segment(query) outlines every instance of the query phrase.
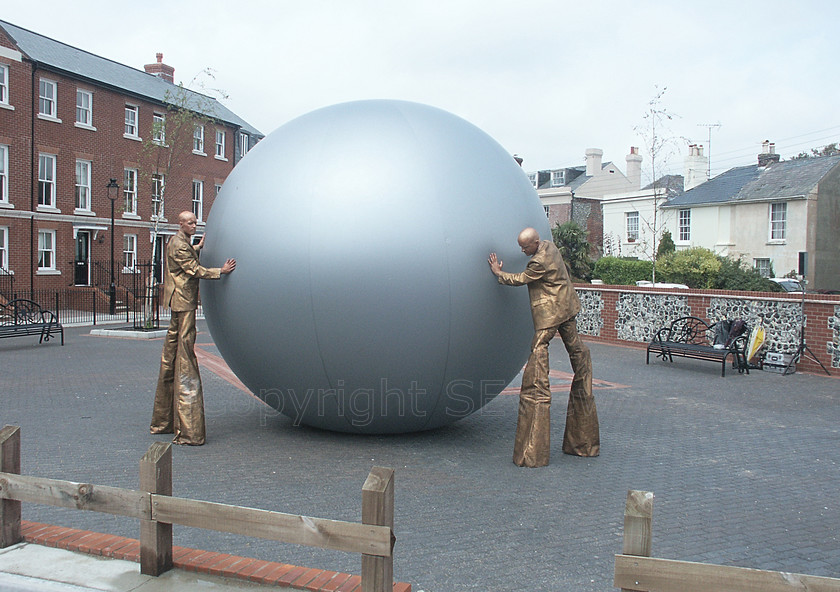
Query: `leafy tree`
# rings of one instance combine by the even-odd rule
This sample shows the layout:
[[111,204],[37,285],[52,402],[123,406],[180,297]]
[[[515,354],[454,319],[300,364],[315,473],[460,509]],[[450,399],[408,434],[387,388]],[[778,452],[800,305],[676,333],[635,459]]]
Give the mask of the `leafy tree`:
[[604,283],[612,285],[635,285],[636,281],[646,280],[651,277],[652,265],[652,261],[645,261],[637,259],[629,259],[610,256],[600,258],[595,264],[594,269],[594,277],[601,279]]
[[553,240],[560,251],[573,279],[588,281],[592,276],[592,261],[589,254],[592,248],[587,239],[588,231],[574,221],[569,221],[561,225],[557,222],[551,231]]
[[721,262],[721,266],[713,285],[713,289],[730,290],[757,291],[783,291],[779,285],[762,276],[758,270],[750,266],[740,258],[736,259],[728,257],[718,256]]
[[840,155],[840,147],[836,141],[820,148],[811,148],[810,153],[806,152],[801,152],[796,156],[792,157],[792,160],[802,159],[815,157],[819,157]]
[[657,260],[671,253],[675,253],[676,247],[669,230],[664,230],[657,249],[656,258]]
[[661,276],[666,282],[683,283],[692,288],[707,289],[713,288],[722,264],[720,257],[708,249],[700,247],[694,247],[689,249],[678,251],[663,258],[659,265]]

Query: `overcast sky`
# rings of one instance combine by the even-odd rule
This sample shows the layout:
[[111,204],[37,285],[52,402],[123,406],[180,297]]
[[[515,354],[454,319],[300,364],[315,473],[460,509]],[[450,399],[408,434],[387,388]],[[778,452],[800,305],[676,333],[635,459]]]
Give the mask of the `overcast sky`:
[[228,93],[227,106],[266,134],[292,119],[317,108],[351,100],[385,98],[412,100],[445,109],[479,126],[512,153],[523,155],[525,170],[581,165],[586,147],[598,148],[623,171],[630,146],[641,146],[644,182],[651,180],[644,136],[637,131],[656,92],[666,87],[660,106],[674,116],[661,136],[676,139],[665,172],[680,173],[689,141],[707,145],[711,128],[712,174],[754,162],[764,139],[774,141],[783,159],[840,139],[840,1],[686,1],[442,0],[405,1],[399,0],[143,0],[131,3],[114,0],[5,1],[0,19],[138,69],[162,52],[166,63],[174,67],[176,80],[187,84],[206,67],[215,70],[215,85]]

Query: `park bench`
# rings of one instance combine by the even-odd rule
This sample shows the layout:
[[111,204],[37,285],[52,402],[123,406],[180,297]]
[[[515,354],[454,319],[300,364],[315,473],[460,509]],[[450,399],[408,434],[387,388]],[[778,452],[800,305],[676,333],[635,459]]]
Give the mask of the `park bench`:
[[64,335],[63,326],[59,323],[56,315],[51,311],[43,308],[36,302],[26,299],[14,299],[5,304],[0,304],[0,338],[34,335],[39,335],[39,343],[49,341],[56,333],[60,333],[62,347],[64,344]]
[[713,337],[715,333],[716,324],[710,325],[703,320],[692,316],[687,316],[672,321],[669,326],[659,329],[647,347],[646,365],[650,363],[650,355],[653,351],[661,359],[673,362],[673,356],[677,356],[694,359],[711,361],[721,363],[721,376],[724,377],[727,361],[730,357],[734,368],[741,372],[749,373],[745,352],[747,338],[743,334],[731,340],[722,346],[715,347],[713,343]]

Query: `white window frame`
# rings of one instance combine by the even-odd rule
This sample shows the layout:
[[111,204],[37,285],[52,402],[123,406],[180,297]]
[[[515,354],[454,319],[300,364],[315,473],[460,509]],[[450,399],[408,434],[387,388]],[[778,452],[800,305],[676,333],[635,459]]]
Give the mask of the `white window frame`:
[[240,155],[243,156],[250,150],[250,136],[244,132],[240,132],[239,136],[240,148]]
[[204,125],[200,124],[196,124],[194,128],[193,141],[193,149],[192,151],[194,154],[206,156],[204,149]]
[[214,187],[215,191],[214,198],[218,198],[220,192],[222,188],[222,185],[220,184],[215,184]]
[[124,168],[124,172],[123,195],[124,199],[123,208],[123,215],[135,216],[137,213],[137,189],[138,173],[137,169],[131,168]]
[[92,117],[92,108],[93,92],[84,89],[77,88],[76,93],[76,108],[75,123],[77,127],[88,129],[94,129]]
[[0,226],[0,271],[9,272],[9,249],[8,244],[9,226]]
[[770,258],[753,258],[753,267],[759,272],[762,277],[770,277],[772,262]]
[[137,271],[136,263],[137,263],[137,234],[124,234],[123,247],[123,261],[124,265],[123,269],[123,273],[132,273]]
[[165,193],[165,175],[154,173],[151,178],[152,186],[152,192],[151,196],[152,202],[152,219],[164,219],[164,211],[165,205],[164,201]]
[[631,243],[639,242],[640,237],[639,230],[639,211],[631,211],[629,212],[625,212],[625,236],[626,242]]
[[770,204],[769,219],[770,224],[769,231],[769,241],[777,243],[786,241],[787,202],[774,202]]
[[46,78],[39,78],[39,103],[38,114],[39,118],[51,120],[60,122],[57,116],[57,82]]
[[87,212],[91,212],[91,185],[92,165],[91,161],[77,159],[75,169],[75,208],[76,212],[80,211]]
[[688,243],[691,239],[691,210],[687,208],[685,209],[680,209],[678,213],[678,242],[683,243]]
[[0,143],[0,203],[5,204],[9,204],[8,181],[9,176],[8,171],[8,160],[9,146]]
[[0,105],[6,106],[10,106],[9,97],[9,66],[5,64],[0,63]]
[[56,271],[56,230],[38,230],[38,271]]
[[215,158],[226,161],[228,159],[225,157],[226,143],[226,130],[215,130]]
[[557,170],[551,170],[551,176],[550,183],[551,187],[559,187],[565,185],[565,169],[559,169]]
[[139,130],[138,126],[139,122],[139,106],[130,104],[125,104],[125,124],[123,136],[128,139],[139,140]]
[[200,180],[192,180],[192,211],[195,215],[198,222],[203,220],[203,195],[204,183]]
[[[56,155],[44,153],[39,153],[38,178],[38,206],[45,208],[56,208]],[[44,198],[47,192],[50,194],[48,203]]]
[[153,112],[153,117],[152,140],[154,143],[162,146],[166,145],[166,114],[158,112]]

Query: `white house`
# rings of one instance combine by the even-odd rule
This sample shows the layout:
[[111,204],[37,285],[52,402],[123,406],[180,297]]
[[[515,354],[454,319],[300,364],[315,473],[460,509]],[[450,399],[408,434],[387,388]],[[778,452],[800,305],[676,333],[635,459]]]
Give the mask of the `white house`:
[[783,276],[791,272],[806,275],[811,289],[840,289],[840,156],[797,159],[781,162],[771,142],[765,141],[756,164],[732,169],[659,205],[678,248],[702,246],[724,255],[740,257],[761,271],[763,275]]

